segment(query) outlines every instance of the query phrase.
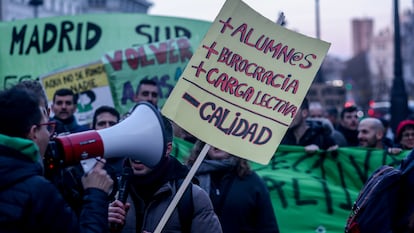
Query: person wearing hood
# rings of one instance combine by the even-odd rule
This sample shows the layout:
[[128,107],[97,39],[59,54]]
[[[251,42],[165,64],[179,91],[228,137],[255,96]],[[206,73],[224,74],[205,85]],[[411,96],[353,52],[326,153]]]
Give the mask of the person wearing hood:
[[[127,158],[124,165],[132,168],[133,174],[130,179],[129,194],[125,205],[119,200],[113,201],[109,206],[108,211],[109,215],[108,217],[109,223],[122,225],[120,231],[115,229],[110,229],[110,232],[136,233],[147,232],[154,232],[165,212],[179,188],[179,180],[183,180],[187,176],[189,169],[175,158],[170,155],[172,149],[173,129],[170,121],[166,118],[162,117],[165,128],[166,142],[166,152],[159,163],[153,168],[148,167],[139,161]],[[163,232],[186,232],[186,229],[193,233],[218,233],[222,232],[220,223],[217,216],[214,212],[212,204],[207,193],[196,184],[190,184],[189,188],[192,188],[192,202],[193,210],[190,214],[190,220],[183,220],[186,216],[181,216],[176,207],[163,229]],[[183,226],[182,223],[188,223],[192,226]]]
[[50,135],[53,134],[54,122],[49,121],[47,110],[36,94],[28,89],[14,86],[16,87],[0,92],[0,207],[0,232],[51,232],[71,233],[82,232],[103,232],[107,227],[107,215],[106,211],[108,199],[108,194],[113,182],[104,169],[104,160],[100,161],[87,175],[82,178],[82,184],[85,189],[82,210],[79,218],[64,200],[55,186],[43,176],[44,169],[42,159],[48,145]]

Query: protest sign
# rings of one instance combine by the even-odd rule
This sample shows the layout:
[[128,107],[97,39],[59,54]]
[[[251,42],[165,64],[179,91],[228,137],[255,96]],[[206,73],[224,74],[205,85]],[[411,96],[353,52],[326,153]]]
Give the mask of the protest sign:
[[193,54],[190,40],[184,36],[179,38],[172,39],[156,43],[152,43],[139,46],[120,49],[105,53],[101,60],[105,65],[105,70],[108,76],[115,106],[121,114],[127,113],[136,103],[134,97],[138,90],[138,85],[141,80],[146,79],[153,80],[157,85],[159,89],[158,106],[162,106],[174,87],[183,70]]
[[36,79],[40,76],[51,72],[89,63],[100,58],[104,52],[124,48],[163,41],[173,38],[188,37],[192,47],[196,47],[204,36],[211,23],[204,21],[173,17],[155,16],[144,14],[92,14],[90,15],[81,15],[19,20],[8,22],[0,22],[0,33],[2,40],[0,44],[0,90],[11,86],[25,79]]
[[[351,211],[352,205],[364,183],[375,169],[384,164],[395,166],[411,151],[404,151],[397,155],[390,155],[381,150],[376,150],[352,147],[339,149],[333,152],[318,152],[311,154],[305,152],[304,147],[280,145],[268,165],[264,165],[256,163],[251,163],[252,168],[265,182],[268,188],[272,203],[279,227],[280,232],[299,233],[307,232],[336,233],[344,232],[345,223]],[[193,145],[179,138],[174,138],[172,155],[185,162]]]
[[307,37],[279,26],[257,13],[241,1],[234,0],[226,2],[187,66],[161,112],[181,127],[205,142],[230,153],[262,164],[268,163],[285,133],[313,80],[329,48],[329,43]]
[[56,90],[63,88],[71,89],[76,94],[78,94],[77,112],[75,114],[79,124],[83,125],[91,123],[93,118],[94,110],[101,105],[106,105],[113,106],[112,96],[109,88],[107,76],[103,64],[99,61],[98,61],[77,67],[65,69],[45,75],[40,77],[40,80],[45,90],[49,102],[53,102],[53,96]]

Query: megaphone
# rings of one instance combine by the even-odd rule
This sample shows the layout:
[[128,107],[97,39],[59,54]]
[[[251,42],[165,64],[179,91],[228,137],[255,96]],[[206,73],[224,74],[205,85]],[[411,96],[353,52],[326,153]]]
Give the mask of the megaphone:
[[145,102],[139,102],[130,111],[130,115],[119,123],[109,128],[98,130],[92,130],[56,137],[50,142],[45,157],[45,164],[49,169],[55,166],[68,166],[78,164],[80,161],[96,157],[113,158],[129,157],[135,160],[139,160],[145,165],[152,168],[157,165],[166,152],[166,139],[163,120],[158,110],[152,104]]

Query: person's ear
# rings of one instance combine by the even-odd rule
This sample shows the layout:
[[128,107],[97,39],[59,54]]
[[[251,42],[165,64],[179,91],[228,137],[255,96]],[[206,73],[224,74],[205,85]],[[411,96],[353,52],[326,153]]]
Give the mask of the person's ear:
[[309,110],[305,109],[302,109],[301,112],[303,118],[307,118],[309,115]]
[[172,142],[168,142],[166,148],[166,157],[169,156],[172,151]]
[[384,132],[382,130],[378,130],[377,133],[377,140],[381,140],[384,136]]
[[32,125],[30,128],[30,129],[27,135],[27,138],[31,140],[35,140],[37,137],[37,133],[36,135],[38,128],[38,126],[36,125]]

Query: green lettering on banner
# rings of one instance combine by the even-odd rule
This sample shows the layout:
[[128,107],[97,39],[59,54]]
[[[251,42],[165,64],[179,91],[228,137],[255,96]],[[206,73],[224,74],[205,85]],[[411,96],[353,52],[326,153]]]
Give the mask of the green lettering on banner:
[[[92,14],[90,15],[82,15],[12,21],[12,22],[0,22],[0,33],[2,37],[2,43],[0,43],[0,90],[11,86],[25,79],[35,79],[40,76],[62,69],[83,65],[100,58],[103,53],[121,48],[137,46],[164,41],[174,38],[187,37],[191,46],[196,48],[211,24],[210,22],[173,17],[155,16],[144,14],[114,14],[106,15]],[[158,63],[169,62],[181,62],[188,54],[180,54],[170,53],[169,55],[156,57]],[[86,88],[93,84],[86,84],[78,89]],[[155,50],[164,48],[152,48]]]
[[[272,202],[281,232],[297,233],[310,232],[343,232],[346,221],[350,213],[352,205],[364,183],[375,169],[384,164],[395,166],[411,151],[405,151],[398,155],[389,155],[380,150],[367,150],[360,148],[340,148],[334,153],[321,152],[310,154],[306,154],[303,147],[280,145],[270,163],[266,165],[251,163],[252,167],[264,180],[270,192]],[[193,145],[179,138],[174,138],[174,150],[172,154],[180,160],[185,161]]]

